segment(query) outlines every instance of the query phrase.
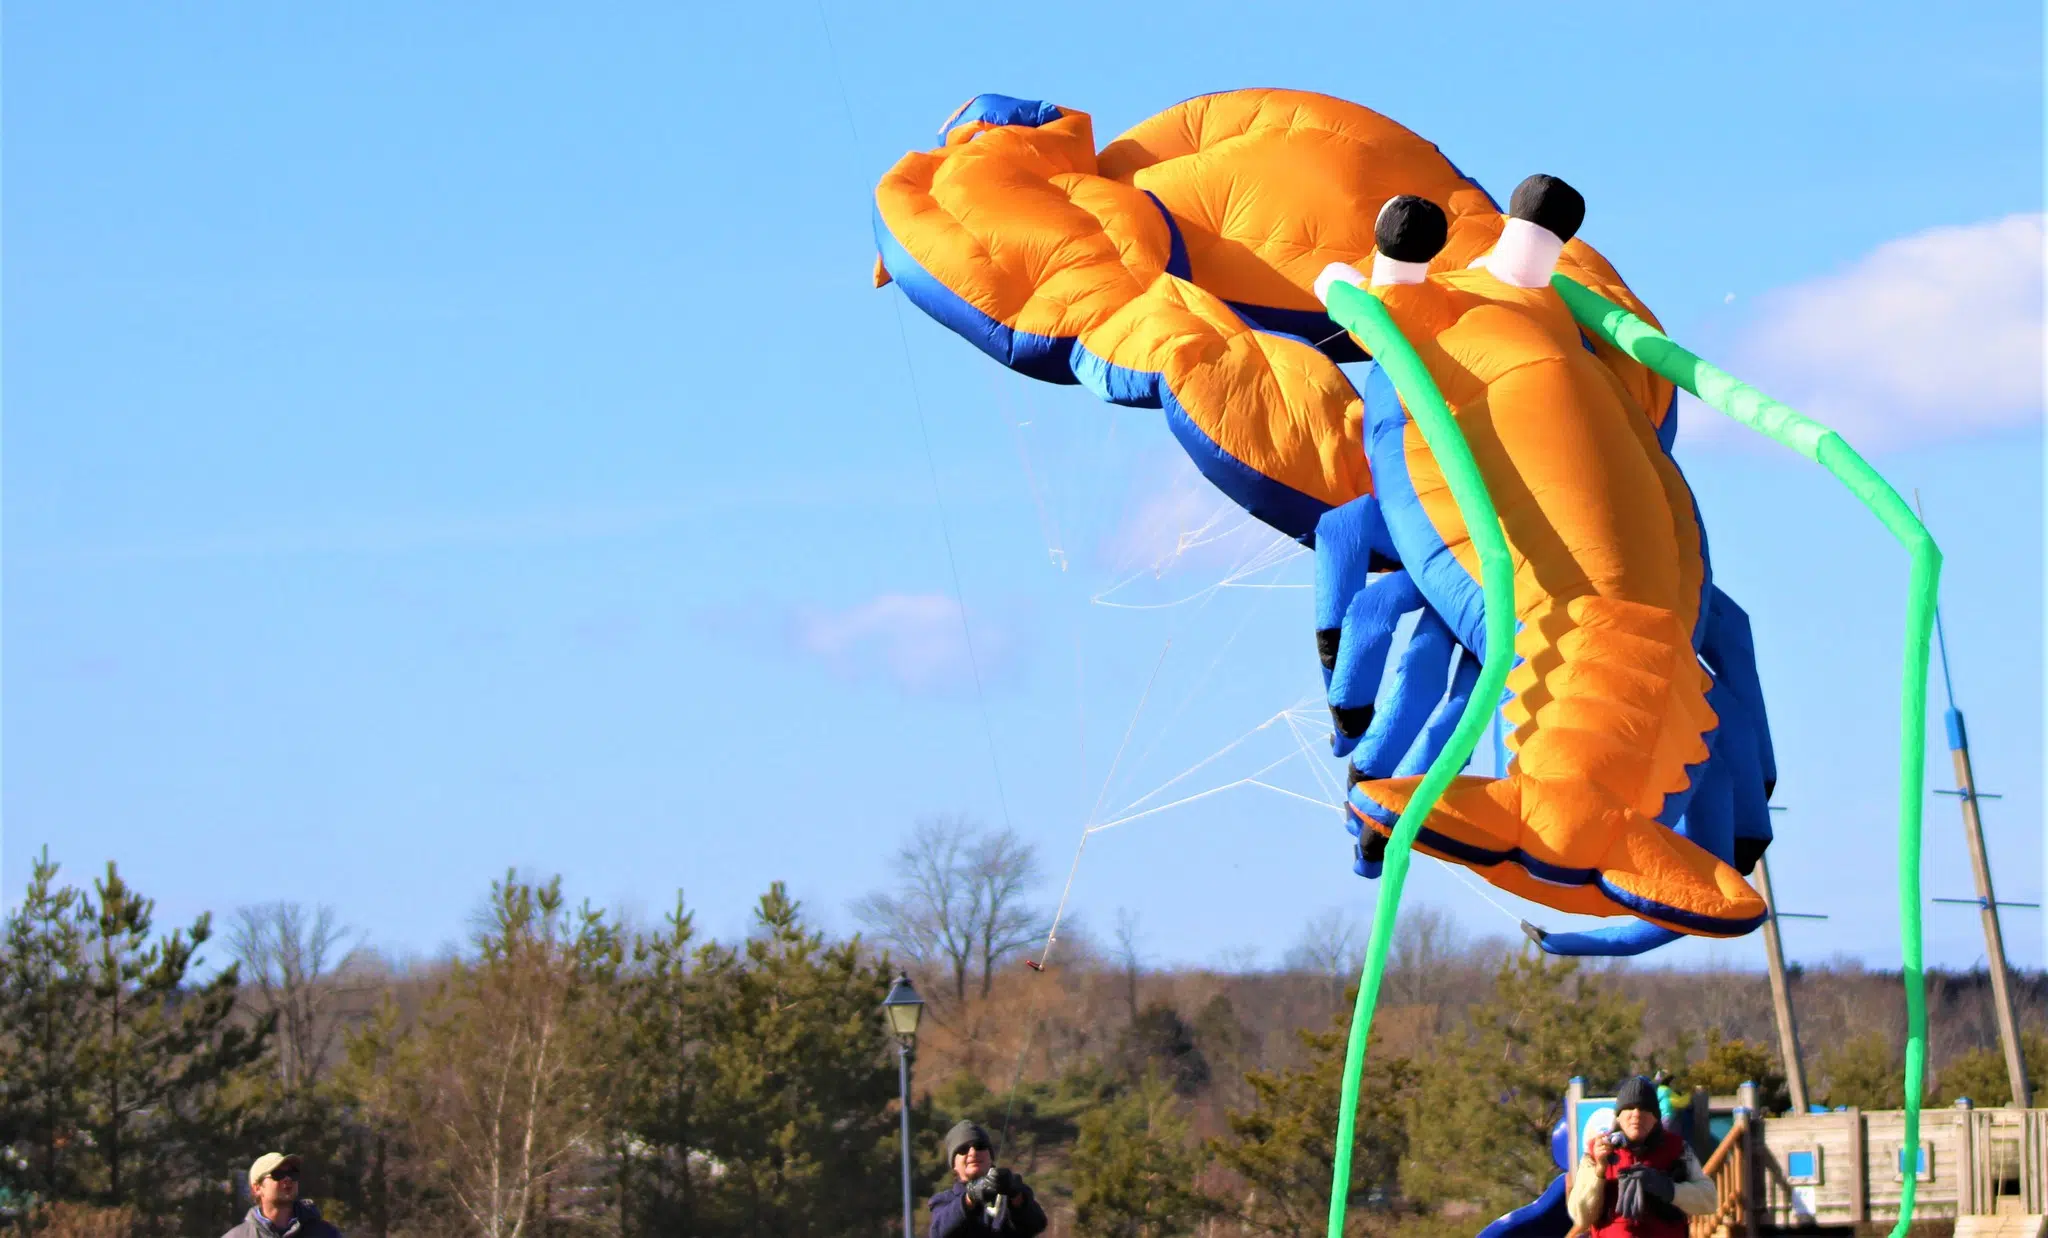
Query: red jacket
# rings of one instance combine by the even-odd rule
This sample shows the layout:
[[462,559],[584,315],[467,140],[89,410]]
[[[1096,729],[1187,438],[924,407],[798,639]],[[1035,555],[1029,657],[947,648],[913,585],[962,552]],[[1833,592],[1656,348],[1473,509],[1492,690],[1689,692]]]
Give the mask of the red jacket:
[[1689,1221],[1677,1206],[1645,1196],[1642,1214],[1632,1220],[1616,1215],[1620,1176],[1628,1167],[1640,1165],[1655,1169],[1680,1182],[1688,1176],[1685,1141],[1660,1125],[1655,1128],[1642,1150],[1626,1144],[1616,1150],[1605,1166],[1601,1222],[1592,1231],[1592,1238],[1689,1238]]

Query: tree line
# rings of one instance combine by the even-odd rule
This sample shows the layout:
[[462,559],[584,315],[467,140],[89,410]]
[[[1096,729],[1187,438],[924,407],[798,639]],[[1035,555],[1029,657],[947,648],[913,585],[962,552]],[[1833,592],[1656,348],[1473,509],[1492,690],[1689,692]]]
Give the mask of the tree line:
[[[208,916],[166,930],[114,865],[79,886],[39,859],[0,949],[0,1221],[51,1238],[221,1234],[248,1209],[245,1168],[260,1151],[289,1150],[306,1158],[306,1193],[353,1238],[458,1231],[487,1238],[876,1234],[900,1225],[896,1051],[877,1010],[898,969],[910,971],[928,1003],[914,1058],[914,1146],[919,1199],[944,1183],[936,1137],[961,1116],[999,1131],[1002,1159],[1034,1183],[1061,1234],[1138,1237],[1321,1234],[1327,1205],[1348,992],[1362,933],[1340,913],[1315,917],[1281,969],[1205,971],[1149,967],[1140,923],[1122,913],[1107,943],[1068,923],[1051,967],[1028,969],[1047,932],[1035,855],[1015,835],[957,820],[920,823],[897,856],[901,882],[854,905],[865,932],[839,940],[819,930],[779,883],[761,895],[743,941],[702,939],[682,898],[657,925],[634,927],[564,894],[559,879],[493,881],[466,949],[430,964],[398,968],[358,945],[330,911],[282,903],[237,909],[223,939]],[[1436,910],[1405,912],[1371,1053],[1352,1170],[1356,1231],[1445,1236],[1534,1197],[1553,1174],[1546,1137],[1573,1075],[1604,1083],[1657,1067],[1718,1093],[1755,1081],[1771,1106],[1787,1103],[1760,977],[1579,964],[1462,933]],[[1794,983],[1807,1025],[1823,1040],[1807,1058],[1812,1091],[1826,1104],[1897,1105],[1899,981],[1846,968],[1805,971]],[[1929,1099],[2002,1103],[2005,1074],[1994,1042],[1970,1043],[1981,995],[1968,976],[1934,978],[1937,1051]],[[2048,981],[2023,979],[2035,1077],[2048,1077]]]

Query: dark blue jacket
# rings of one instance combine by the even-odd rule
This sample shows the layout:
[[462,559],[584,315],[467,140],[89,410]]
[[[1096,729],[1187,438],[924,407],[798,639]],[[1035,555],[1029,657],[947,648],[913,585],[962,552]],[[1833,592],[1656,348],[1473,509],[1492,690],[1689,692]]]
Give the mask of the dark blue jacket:
[[969,1205],[965,1198],[967,1184],[957,1183],[949,1189],[931,1198],[929,1202],[932,1217],[929,1238],[977,1238],[982,1235],[1002,1234],[1015,1238],[1030,1238],[1043,1232],[1048,1226],[1047,1216],[1028,1187],[1021,1188],[1021,1201],[1013,1201],[999,1227],[989,1227],[985,1210]]

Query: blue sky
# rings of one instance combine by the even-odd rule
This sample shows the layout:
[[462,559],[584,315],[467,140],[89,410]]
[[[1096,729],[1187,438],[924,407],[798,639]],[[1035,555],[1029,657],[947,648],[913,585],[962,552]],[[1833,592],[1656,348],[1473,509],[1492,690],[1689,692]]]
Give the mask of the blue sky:
[[[1917,487],[1948,556],[1944,612],[1960,701],[1969,717],[2001,895],[2038,902],[2043,882],[2042,27],[2038,5],[1718,5],[1697,24],[1662,6],[1377,5],[1271,20],[1242,5],[856,6],[815,6],[277,6],[10,5],[4,35],[4,828],[0,880],[12,902],[41,846],[79,876],[114,857],[171,920],[280,897],[333,904],[375,944],[404,954],[458,939],[489,879],[514,865],[643,916],[685,891],[706,929],[730,934],[776,878],[839,930],[914,818],[955,813],[1011,824],[1038,845],[1056,897],[1083,826],[1227,788],[1092,836],[1074,877],[1070,914],[1101,931],[1130,909],[1155,962],[1275,962],[1315,911],[1370,908],[1325,786],[1305,558],[1282,559],[1191,479],[1158,418],[1008,375],[870,282],[869,189],[976,91],[1040,97],[1094,114],[1099,141],[1191,94],[1257,84],[1324,90],[1380,109],[1431,139],[1499,196],[1533,170],[1566,176],[1590,201],[1585,231],[1679,338],[1844,428],[1904,493]],[[1792,957],[1896,962],[1894,795],[1904,557],[1841,491],[1807,463],[1717,431],[1692,407],[1680,456],[1710,524],[1720,582],[1752,612],[1782,766],[1774,873],[1785,907],[1832,917],[1787,927]],[[1512,931],[1511,917],[1450,871],[1423,863],[1409,889],[1481,934]],[[1927,893],[1970,893],[1953,802],[1928,800]],[[1928,908],[1929,958],[1966,967],[1982,954],[1968,911]],[[1670,962],[1758,965],[1755,939],[1671,949]],[[2009,916],[2015,961],[2048,962],[2038,913]],[[983,691],[975,692],[954,599],[964,599]],[[1936,722],[1929,785],[1952,785]]]

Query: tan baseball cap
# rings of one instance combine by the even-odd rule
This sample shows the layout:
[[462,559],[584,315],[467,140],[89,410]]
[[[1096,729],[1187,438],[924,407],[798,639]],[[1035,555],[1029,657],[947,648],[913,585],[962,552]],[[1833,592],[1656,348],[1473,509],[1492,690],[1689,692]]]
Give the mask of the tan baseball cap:
[[301,1162],[298,1156],[272,1152],[259,1157],[251,1166],[249,1172],[249,1182],[252,1189],[258,1185],[269,1175],[281,1169],[288,1168],[296,1171],[300,1168]]

